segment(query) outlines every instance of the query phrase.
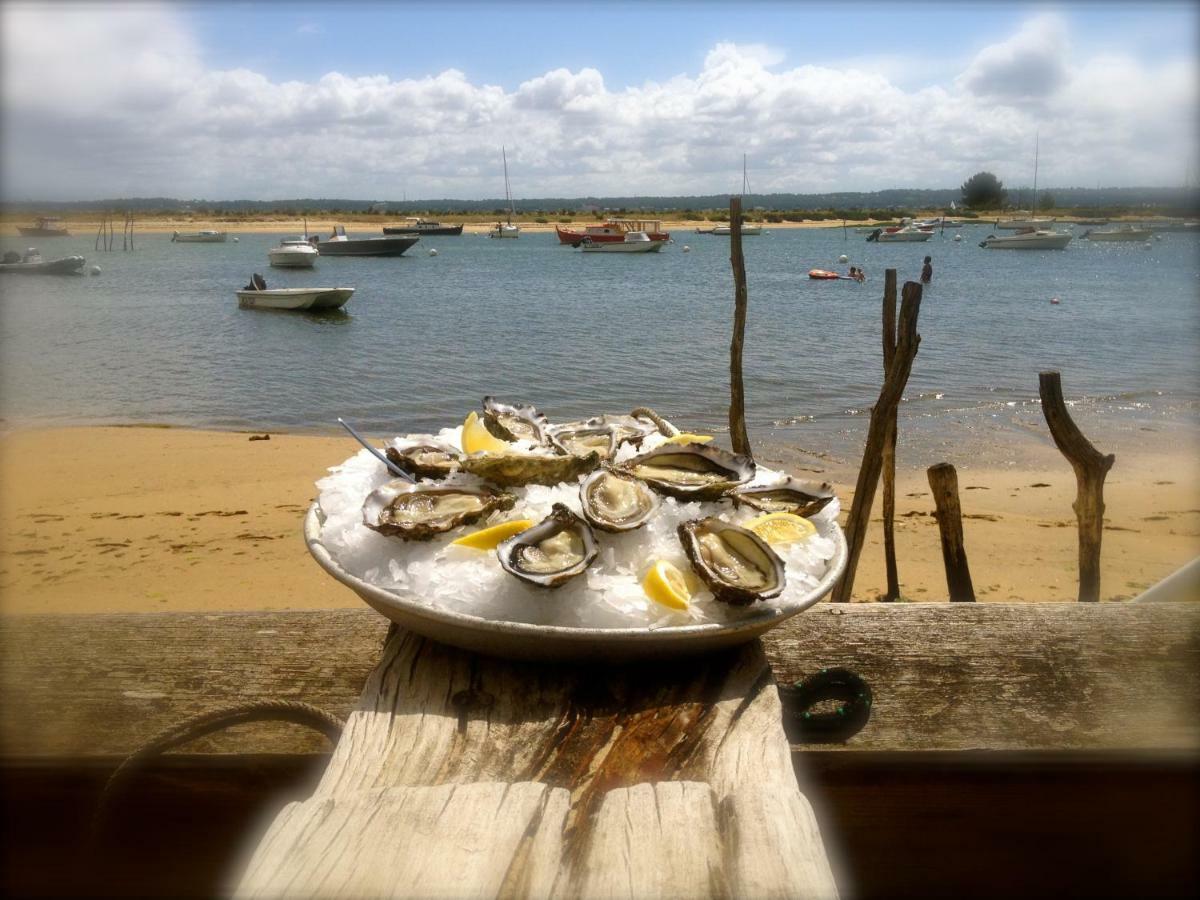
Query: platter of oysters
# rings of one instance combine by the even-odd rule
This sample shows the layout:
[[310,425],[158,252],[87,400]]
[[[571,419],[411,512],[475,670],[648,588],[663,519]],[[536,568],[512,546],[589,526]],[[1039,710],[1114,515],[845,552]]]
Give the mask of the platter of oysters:
[[846,566],[846,543],[837,522],[840,504],[829,484],[794,478],[714,445],[708,435],[684,433],[649,409],[555,424],[533,406],[484,398],[481,412],[471,412],[461,426],[391,438],[380,448],[367,446],[316,483],[319,493],[305,520],[305,535],[311,554],[325,570],[389,619],[430,638],[491,655],[532,659],[623,659],[701,652],[751,639],[825,597]]

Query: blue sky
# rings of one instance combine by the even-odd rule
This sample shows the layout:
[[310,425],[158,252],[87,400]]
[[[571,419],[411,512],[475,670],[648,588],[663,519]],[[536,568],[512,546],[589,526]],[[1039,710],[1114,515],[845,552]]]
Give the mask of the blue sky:
[[954,187],[978,170],[994,171],[1009,187],[1029,184],[1035,135],[1040,136],[1042,186],[1172,186],[1200,178],[1197,153],[1200,14],[1193,3],[964,3],[856,4],[691,2],[385,3],[123,3],[8,0],[0,6],[0,95],[3,99],[0,181],[5,196],[68,199],[113,196],[427,198],[493,198],[499,194],[498,150],[505,146],[517,197],[720,193],[739,189],[742,154],[748,155],[755,192],[865,191],[893,187]]

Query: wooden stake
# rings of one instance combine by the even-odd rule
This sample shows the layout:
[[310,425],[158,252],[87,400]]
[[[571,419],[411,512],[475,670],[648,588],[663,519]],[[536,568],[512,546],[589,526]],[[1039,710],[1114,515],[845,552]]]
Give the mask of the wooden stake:
[[833,590],[833,602],[848,602],[851,595],[855,573],[864,542],[867,525],[883,463],[883,449],[889,420],[900,400],[920,343],[916,328],[922,294],[921,284],[908,282],[903,287],[896,349],[876,405],[872,408],[867,438],[856,484],[853,504],[847,522],[848,561],[845,573]]
[[[894,532],[895,502],[895,456],[897,437],[897,416],[894,410],[890,418],[883,448],[882,470],[883,488],[883,532],[887,589],[883,601],[890,602],[898,601],[900,594]],[[886,269],[882,315],[883,356],[884,372],[886,377],[896,350],[896,311],[897,269]]]
[[1115,461],[1115,454],[1103,455],[1086,439],[1071,418],[1064,402],[1059,372],[1054,371],[1039,373],[1039,387],[1043,413],[1056,444],[1075,470],[1077,482],[1077,496],[1073,506],[1077,516],[1079,536],[1079,585],[1078,600],[1082,602],[1098,602],[1100,591],[1100,557],[1104,510],[1103,485],[1107,473]]
[[950,601],[974,602],[975,598],[965,548],[957,476],[954,466],[948,463],[940,463],[928,468],[927,475],[935,502]]
[[742,359],[748,300],[745,267],[742,246],[742,224],[741,201],[740,197],[731,197],[730,202],[731,258],[735,287],[735,315],[730,357],[730,383],[731,397],[729,409],[729,423],[733,452],[753,458],[745,422],[743,372]]

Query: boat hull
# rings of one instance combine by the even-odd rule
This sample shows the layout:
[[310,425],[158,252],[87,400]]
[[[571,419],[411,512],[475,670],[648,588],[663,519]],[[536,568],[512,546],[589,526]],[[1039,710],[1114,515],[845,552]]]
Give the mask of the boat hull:
[[[561,244],[577,247],[587,239],[597,243],[619,243],[624,241],[627,230],[622,230],[616,227],[602,226],[586,231],[575,231],[556,226],[556,234]],[[669,232],[653,231],[648,231],[647,234],[652,241],[667,241],[671,238]]]
[[[763,233],[762,226],[754,225],[743,225],[741,231],[742,236],[757,236]],[[729,226],[716,226],[710,231],[701,233],[708,233],[719,236],[730,236],[733,229]]]
[[1072,234],[1054,234],[1047,236],[1023,236],[1019,235],[1000,237],[990,236],[979,244],[986,249],[1044,250],[1064,250],[1072,239]]
[[26,227],[18,226],[18,230],[21,236],[30,237],[65,237],[70,236],[70,232],[64,228],[58,228]]
[[877,242],[882,243],[905,242],[923,242],[933,238],[933,233],[924,231],[910,231],[908,232],[897,232],[893,233],[883,232],[878,235]]
[[354,293],[354,288],[286,288],[260,291],[238,291],[237,295],[240,307],[246,309],[265,309],[303,311],[337,309],[347,303]]
[[400,256],[419,241],[419,237],[393,236],[376,238],[352,239],[341,241],[321,241],[316,244],[318,253],[323,256]]
[[387,226],[382,229],[384,235],[418,235],[458,236],[462,234],[464,226],[461,224],[450,226],[422,227],[408,226]]
[[268,251],[269,264],[274,267],[281,268],[313,268],[319,253],[314,251],[310,252],[291,250],[272,249]]
[[57,275],[78,274],[85,264],[85,258],[81,256],[72,256],[53,260],[34,262],[0,263],[0,272],[42,275]]
[[1091,232],[1082,236],[1091,241],[1144,243],[1153,237],[1153,231],[1116,231],[1114,232]]
[[172,242],[181,243],[223,243],[227,242],[228,236],[228,232],[214,232],[180,233],[176,232],[172,238]]
[[614,243],[610,242],[590,243],[583,243],[580,248],[584,253],[647,253],[660,252],[666,242],[658,241],[643,241],[634,243]]

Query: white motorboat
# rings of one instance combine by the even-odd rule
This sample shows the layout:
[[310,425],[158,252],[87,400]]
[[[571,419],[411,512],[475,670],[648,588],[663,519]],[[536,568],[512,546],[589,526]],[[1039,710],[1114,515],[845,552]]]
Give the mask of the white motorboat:
[[987,249],[1049,249],[1058,250],[1065,249],[1072,238],[1072,234],[1050,230],[1029,228],[1010,235],[990,235],[979,243],[979,247]]
[[312,268],[320,254],[310,241],[303,238],[283,239],[279,245],[268,250],[269,265],[276,267],[297,268]]
[[256,273],[249,284],[237,292],[239,307],[246,309],[263,309],[309,311],[338,309],[348,302],[354,292],[354,288],[344,287],[331,288],[325,287],[302,287],[269,289],[261,275]]
[[583,252],[614,253],[638,253],[659,252],[667,242],[654,240],[645,232],[627,232],[622,242],[598,242],[586,237],[582,240],[580,247]]
[[[743,223],[741,230],[742,236],[756,236],[763,234],[763,229],[761,225]],[[733,228],[729,225],[718,225],[705,233],[721,236],[730,236]]]
[[867,242],[921,242],[929,240],[935,233],[930,229],[925,229],[913,224],[910,220],[906,220],[899,226],[884,228],[877,228],[866,238]]
[[512,223],[512,218],[515,213],[510,188],[507,167],[505,148],[502,146],[502,160],[504,169],[505,191],[509,207],[509,217],[506,223],[497,222],[496,226],[489,232],[489,238],[510,239],[520,238],[520,227]]
[[1126,223],[1114,228],[1099,230],[1089,230],[1080,237],[1093,241],[1112,242],[1144,242],[1150,240],[1154,234],[1153,230]]
[[1031,228],[1035,230],[1051,230],[1055,222],[1055,218],[1041,218],[1032,217],[1028,218],[1016,218],[996,221],[993,226],[998,230],[1023,230]]
[[228,233],[223,231],[205,230],[196,232],[182,233],[178,231],[173,232],[172,242],[189,243],[222,243],[227,241]]

